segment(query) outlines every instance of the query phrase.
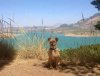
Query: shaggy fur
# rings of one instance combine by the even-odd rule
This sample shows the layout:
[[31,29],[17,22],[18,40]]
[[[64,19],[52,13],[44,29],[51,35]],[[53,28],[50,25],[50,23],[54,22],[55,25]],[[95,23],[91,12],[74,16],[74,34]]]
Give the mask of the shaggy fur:
[[56,47],[58,39],[58,38],[53,39],[49,38],[48,39],[50,47],[48,53],[48,55],[49,59],[48,57],[49,68],[51,68],[52,67],[57,69],[58,67],[58,65],[60,61],[60,53],[58,49]]

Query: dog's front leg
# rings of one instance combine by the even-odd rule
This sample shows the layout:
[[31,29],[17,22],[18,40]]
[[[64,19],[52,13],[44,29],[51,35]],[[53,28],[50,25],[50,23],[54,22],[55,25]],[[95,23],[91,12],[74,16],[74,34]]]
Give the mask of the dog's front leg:
[[50,70],[52,67],[52,61],[50,57],[48,61],[49,66]]
[[55,64],[55,68],[57,71],[58,67],[58,62],[56,62]]

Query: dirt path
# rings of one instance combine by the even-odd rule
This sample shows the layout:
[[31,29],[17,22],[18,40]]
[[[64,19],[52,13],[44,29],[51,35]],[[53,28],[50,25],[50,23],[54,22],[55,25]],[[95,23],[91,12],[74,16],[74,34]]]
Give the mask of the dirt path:
[[100,76],[100,65],[96,66],[91,68],[92,67],[86,68],[85,66],[81,66],[69,65],[63,68],[66,68],[63,70],[60,69],[58,70],[51,69],[51,70],[44,67],[43,68],[43,63],[47,61],[43,61],[35,59],[33,60],[16,60],[9,64],[4,66],[0,71],[0,76]]
[[59,70],[49,70],[46,68],[45,68],[42,66],[40,65],[44,62],[43,61],[35,60],[17,60],[13,62],[8,65],[7,65],[1,70],[0,71],[0,76],[75,76],[75,75],[71,73],[67,73],[59,72]]

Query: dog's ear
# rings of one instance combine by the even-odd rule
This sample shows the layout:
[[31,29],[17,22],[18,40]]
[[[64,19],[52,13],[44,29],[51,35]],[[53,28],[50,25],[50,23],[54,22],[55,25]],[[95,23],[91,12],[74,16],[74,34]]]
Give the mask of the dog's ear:
[[58,38],[56,36],[55,40],[58,41]]
[[52,38],[48,38],[48,41],[52,40],[50,39]]

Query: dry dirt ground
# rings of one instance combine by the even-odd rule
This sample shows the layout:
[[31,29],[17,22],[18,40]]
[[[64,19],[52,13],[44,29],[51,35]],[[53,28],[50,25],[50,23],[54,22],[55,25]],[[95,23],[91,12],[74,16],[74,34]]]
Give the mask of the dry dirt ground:
[[[100,70],[98,71],[99,73],[97,74],[89,72],[84,74],[78,75],[80,74],[76,74],[80,71],[77,69],[76,70],[76,71],[75,70],[69,68],[68,68],[65,70],[57,70],[51,69],[51,70],[47,68],[43,67],[43,63],[47,61],[42,61],[35,59],[33,60],[16,60],[7,65],[4,66],[0,71],[0,76],[100,76],[100,73],[99,75],[100,71]],[[77,71],[77,73],[76,73],[73,72],[75,71],[76,72]]]

